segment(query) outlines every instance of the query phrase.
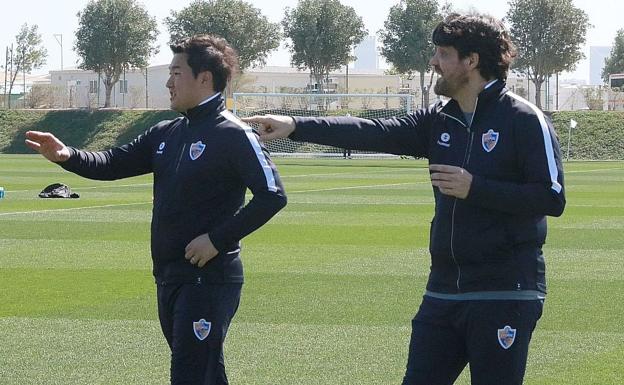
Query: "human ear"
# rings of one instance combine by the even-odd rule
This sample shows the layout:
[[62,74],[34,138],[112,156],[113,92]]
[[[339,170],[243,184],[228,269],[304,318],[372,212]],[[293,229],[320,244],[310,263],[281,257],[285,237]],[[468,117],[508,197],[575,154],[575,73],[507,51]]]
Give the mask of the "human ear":
[[468,57],[469,59],[469,60],[468,64],[473,68],[478,68],[480,59],[479,53],[474,53],[470,53]]
[[208,85],[212,87],[213,83],[212,73],[209,71],[204,71],[200,73],[201,83],[205,85]]

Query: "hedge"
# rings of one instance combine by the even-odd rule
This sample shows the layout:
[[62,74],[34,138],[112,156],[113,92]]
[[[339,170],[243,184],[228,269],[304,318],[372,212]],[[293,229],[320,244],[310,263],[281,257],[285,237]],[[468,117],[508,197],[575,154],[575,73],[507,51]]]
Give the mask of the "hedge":
[[[32,152],[24,146],[24,133],[29,130],[50,131],[66,143],[73,146],[90,150],[97,150],[126,143],[159,121],[180,116],[173,111],[163,110],[0,110],[0,153],[28,153]],[[559,111],[550,114],[559,138],[563,156],[567,158],[568,131],[571,119],[579,123],[572,133],[570,151],[570,159],[581,160],[624,160],[624,112],[600,111]],[[363,111],[350,110],[352,116],[368,116]],[[301,114],[306,112],[293,110],[291,115]],[[380,116],[380,111],[375,111],[375,116]],[[398,111],[386,111],[391,115]]]

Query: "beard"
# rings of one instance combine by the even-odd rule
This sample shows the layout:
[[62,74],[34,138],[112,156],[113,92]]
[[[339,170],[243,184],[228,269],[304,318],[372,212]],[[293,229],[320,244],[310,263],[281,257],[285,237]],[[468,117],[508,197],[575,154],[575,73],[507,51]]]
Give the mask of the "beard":
[[442,75],[438,78],[434,87],[434,92],[438,95],[453,98],[457,91],[467,84],[469,81],[468,77],[466,73],[462,73],[451,77],[451,76],[446,77]]
[[436,82],[434,86],[434,90],[435,94],[442,96],[449,96],[450,98],[450,88],[448,83],[444,78],[440,77],[439,77]]

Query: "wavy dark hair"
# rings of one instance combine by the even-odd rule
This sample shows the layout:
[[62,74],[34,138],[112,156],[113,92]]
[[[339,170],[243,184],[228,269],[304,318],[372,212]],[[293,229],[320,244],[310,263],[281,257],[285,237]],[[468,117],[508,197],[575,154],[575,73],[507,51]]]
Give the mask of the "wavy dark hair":
[[184,53],[188,55],[187,63],[191,68],[195,79],[201,71],[209,71],[212,73],[214,89],[220,92],[224,90],[228,82],[238,70],[238,56],[235,50],[223,38],[211,35],[196,35],[181,40],[169,46],[174,54]]
[[493,78],[502,80],[506,80],[510,66],[516,55],[516,49],[507,30],[501,21],[489,15],[473,14],[465,15],[451,14],[436,26],[432,34],[432,42],[438,46],[451,46],[457,50],[460,58],[464,58],[473,53],[480,55],[478,68],[482,77],[488,80]]

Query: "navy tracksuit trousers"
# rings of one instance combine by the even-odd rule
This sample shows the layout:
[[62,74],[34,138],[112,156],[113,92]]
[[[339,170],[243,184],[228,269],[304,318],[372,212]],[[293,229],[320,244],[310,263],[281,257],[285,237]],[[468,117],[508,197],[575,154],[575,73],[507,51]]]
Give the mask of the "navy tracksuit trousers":
[[231,321],[239,305],[242,283],[220,284],[206,284],[199,281],[194,283],[170,284],[158,283],[157,292],[159,317],[162,330],[171,350],[171,385],[228,385],[228,380],[225,371],[223,352],[223,344]]
[[525,372],[529,343],[536,324],[542,313],[543,300],[445,300],[425,296],[418,312],[412,322],[412,330],[406,374],[402,385],[452,385],[468,363],[470,365],[471,385],[521,385]]

